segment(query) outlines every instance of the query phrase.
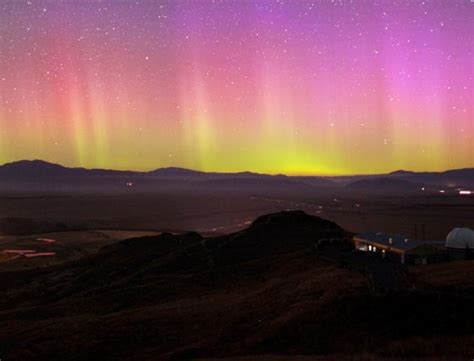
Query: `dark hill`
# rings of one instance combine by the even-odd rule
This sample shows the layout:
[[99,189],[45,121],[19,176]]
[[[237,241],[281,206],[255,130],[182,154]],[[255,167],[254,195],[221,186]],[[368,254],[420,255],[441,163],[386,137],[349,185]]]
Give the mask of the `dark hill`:
[[52,175],[62,175],[68,173],[68,168],[62,166],[58,164],[50,163],[44,161],[38,160],[34,160],[30,161],[26,160],[16,162],[8,163],[0,166],[0,176],[21,177],[32,177]]
[[176,177],[190,177],[203,176],[207,174],[204,172],[189,169],[176,167],[169,167],[167,168],[159,168],[152,171],[147,172],[146,174],[155,176]]
[[398,176],[396,175],[401,176],[399,175],[405,176],[412,175],[416,174],[416,172],[403,170],[398,170],[390,173],[387,175],[393,175]]
[[227,265],[270,256],[279,253],[299,251],[313,248],[317,241],[322,238],[346,238],[348,234],[335,223],[307,214],[302,211],[288,211],[262,216],[256,219],[249,228],[234,234],[222,237],[206,240],[205,244],[212,253],[215,263],[221,265]]
[[70,168],[57,164],[47,162],[40,160],[24,160],[5,164],[0,166],[0,177],[5,178],[16,178],[24,180],[28,180],[33,183],[41,179],[54,179],[60,177],[74,177],[97,176],[124,176],[137,175],[137,172],[100,169]]

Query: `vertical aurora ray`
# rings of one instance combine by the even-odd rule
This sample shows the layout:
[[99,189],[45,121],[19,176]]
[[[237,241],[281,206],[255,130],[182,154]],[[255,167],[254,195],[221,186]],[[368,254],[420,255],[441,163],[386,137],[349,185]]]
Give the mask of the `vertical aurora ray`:
[[222,1],[140,1],[132,2],[102,1],[11,1],[2,1],[0,19],[0,162],[38,158],[73,166],[148,169],[163,166],[180,166],[211,171],[251,171],[296,174],[342,174],[387,172],[395,169],[434,170],[474,166],[474,38],[474,4],[467,0],[410,2],[326,1]]

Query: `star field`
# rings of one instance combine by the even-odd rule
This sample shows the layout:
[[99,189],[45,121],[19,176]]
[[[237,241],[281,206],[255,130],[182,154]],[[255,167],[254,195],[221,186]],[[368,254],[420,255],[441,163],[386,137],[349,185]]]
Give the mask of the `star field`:
[[210,171],[251,171],[294,174],[342,174],[387,172],[397,169],[436,170],[474,166],[474,3],[469,0],[435,1],[252,1],[11,1],[2,1],[0,11],[0,162],[39,158],[71,166],[99,167],[142,170],[166,166],[178,166]]

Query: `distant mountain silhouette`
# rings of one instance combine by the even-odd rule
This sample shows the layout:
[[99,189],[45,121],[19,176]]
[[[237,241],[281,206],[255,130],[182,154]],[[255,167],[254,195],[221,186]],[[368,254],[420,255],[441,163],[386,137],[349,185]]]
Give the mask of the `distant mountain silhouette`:
[[[419,186],[443,187],[474,187],[474,168],[449,170],[441,172],[417,172],[402,170],[398,170],[387,174],[369,175],[362,175],[335,177],[331,177],[332,180],[339,181],[340,184],[345,184],[348,189],[360,187],[374,187],[378,186],[382,187],[391,188],[390,187],[403,189],[405,187],[410,189],[409,183],[402,183],[398,181],[405,181],[413,183]],[[382,179],[394,180],[392,181],[382,181]]]
[[100,183],[105,186],[110,183],[119,184],[138,179],[144,181],[149,185],[158,180],[166,181],[172,179],[179,181],[192,182],[202,182],[196,186],[208,185],[221,188],[234,187],[258,188],[267,185],[274,187],[294,186],[303,188],[320,187],[335,187],[342,184],[348,184],[347,189],[377,188],[394,189],[413,189],[412,182],[416,185],[459,186],[474,186],[474,168],[461,169],[442,172],[415,172],[400,170],[387,174],[377,175],[334,177],[272,175],[250,172],[223,173],[215,172],[206,172],[176,167],[160,168],[147,172],[98,169],[70,168],[40,160],[22,160],[16,162],[8,163],[0,166],[0,182],[11,182],[20,181],[24,184],[63,182],[63,177],[68,177],[68,183],[78,185],[84,184],[88,182]]
[[93,189],[97,191],[109,192],[121,189],[127,184],[134,185],[140,185],[138,189],[148,191],[165,187],[197,187],[201,190],[208,190],[217,189],[233,191],[238,190],[255,191],[271,189],[282,189],[286,187],[295,187],[303,189],[310,189],[316,187],[322,187],[335,186],[332,181],[319,177],[291,177],[284,175],[269,175],[245,171],[232,173],[205,172],[176,167],[160,168],[147,172],[76,168],[70,168],[39,160],[25,160],[1,165],[0,167],[0,184],[7,184],[11,188],[17,190],[22,187],[26,190],[30,189],[52,191],[59,189],[66,191],[78,189]]
[[347,189],[363,191],[380,192],[409,192],[416,191],[420,190],[421,186],[408,180],[405,180],[396,178],[380,177],[375,178],[371,178],[358,180],[354,182],[350,183],[346,186]]
[[416,172],[403,170],[396,170],[398,171],[394,171],[388,174],[389,175],[411,175],[416,174]]
[[16,162],[8,163],[0,166],[0,176],[25,177],[35,176],[62,175],[72,170],[58,164],[50,163],[40,160],[22,160]]
[[474,186],[474,168],[461,169],[449,170],[441,172],[413,172],[401,170],[390,173],[389,176],[396,176],[412,182],[430,185],[451,186]]
[[133,175],[137,176],[176,177],[196,177],[198,176],[205,177],[257,178],[274,177],[287,178],[283,175],[277,175],[275,176],[245,171],[245,172],[226,173],[212,172],[205,172],[189,169],[177,167],[170,167],[160,168],[150,171],[143,172],[137,171],[128,171],[101,169],[71,168],[57,164],[39,160],[22,160],[0,165],[0,176],[5,177],[23,177],[38,176],[42,177],[57,176],[76,176],[80,175],[84,176],[89,175],[98,176],[96,175],[109,176],[128,176]]
[[69,168],[58,164],[46,162],[41,160],[22,160],[16,162],[8,163],[0,166],[0,177],[19,178],[24,178],[29,179],[33,182],[39,178],[55,177],[80,176],[126,176],[139,174],[138,172],[113,170],[99,169],[73,168]]
[[177,167],[169,167],[165,168],[160,168],[147,172],[146,173],[146,174],[156,176],[169,176],[173,177],[175,176],[179,177],[200,176],[206,175],[206,173],[204,172],[189,169]]

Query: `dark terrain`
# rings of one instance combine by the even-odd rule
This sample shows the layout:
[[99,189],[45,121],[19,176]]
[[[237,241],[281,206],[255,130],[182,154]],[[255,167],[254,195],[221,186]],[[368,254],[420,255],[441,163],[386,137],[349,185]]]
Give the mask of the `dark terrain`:
[[458,189],[474,189],[474,169],[465,169],[436,173],[420,173],[401,171],[383,175],[342,177],[304,177],[258,174],[249,172],[233,173],[207,173],[178,168],[163,168],[148,172],[115,171],[98,169],[68,168],[41,161],[21,161],[0,166],[0,235],[26,235],[53,232],[111,229],[115,230],[162,231],[180,232],[194,230],[204,234],[225,234],[244,228],[255,218],[262,214],[283,210],[298,209],[329,219],[354,232],[373,230],[406,234],[415,237],[415,231],[425,224],[426,237],[430,239],[443,239],[452,228],[458,226],[473,227],[474,195],[460,196]]
[[[0,353],[5,360],[175,360],[252,355],[267,355],[261,360],[269,360],[276,355],[317,355],[316,360],[421,358],[439,360],[469,360],[474,353],[474,285],[472,281],[474,262],[461,262],[415,269],[387,268],[385,263],[363,256],[354,255],[346,239],[351,235],[332,222],[297,211],[272,214],[258,218],[246,229],[229,235],[206,238],[194,233],[128,239],[105,247],[96,254],[71,263],[30,271],[0,274],[0,288],[3,296],[0,301]],[[390,283],[377,281],[377,273],[388,269]],[[314,245],[319,239],[333,240],[332,244],[323,243],[317,250]]]
[[[474,196],[460,196],[457,190],[474,188],[472,169],[433,173],[396,172],[384,175],[344,177],[295,177],[249,173],[207,173],[177,168],[158,169],[147,173],[69,168],[40,161],[24,161],[0,166],[0,306],[0,359],[5,360],[174,360],[202,359],[249,360],[395,360],[408,358],[422,360],[470,360],[474,354],[474,276],[474,262],[454,262],[422,267],[402,267],[368,255],[354,254],[348,240],[353,233],[371,230],[398,233],[441,240],[454,226],[474,227]],[[12,249],[32,249],[38,252],[54,252],[54,256],[30,258],[4,253]],[[315,244],[322,239],[327,240],[317,249]]]

